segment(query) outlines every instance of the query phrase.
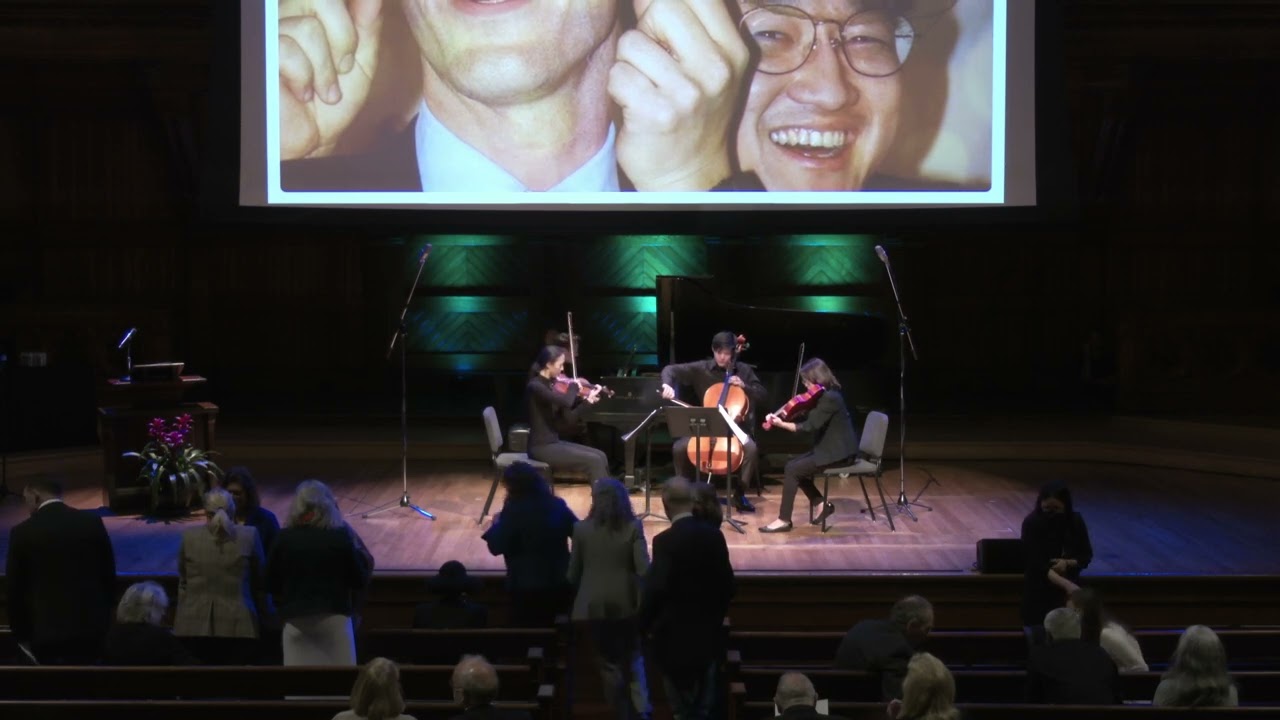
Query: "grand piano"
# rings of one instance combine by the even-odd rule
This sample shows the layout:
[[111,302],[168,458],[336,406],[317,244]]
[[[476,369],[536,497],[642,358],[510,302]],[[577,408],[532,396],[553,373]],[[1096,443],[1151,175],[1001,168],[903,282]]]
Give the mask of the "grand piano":
[[[790,399],[800,343],[805,343],[805,357],[821,357],[828,361],[844,386],[853,406],[881,402],[879,395],[892,375],[892,356],[887,363],[885,355],[896,328],[893,323],[878,315],[807,311],[749,305],[726,300],[715,277],[658,276],[657,281],[657,355],[661,365],[709,357],[711,337],[723,329],[747,336],[750,346],[741,359],[755,367],[770,392],[770,408],[755,410],[758,417]],[[603,377],[598,379],[616,392],[614,397],[584,409],[579,415],[584,421],[617,427],[619,437],[625,436],[662,404],[657,392],[661,385],[659,377]],[[637,433],[623,443],[625,483],[634,488],[636,480],[636,449],[644,440],[644,433]]]

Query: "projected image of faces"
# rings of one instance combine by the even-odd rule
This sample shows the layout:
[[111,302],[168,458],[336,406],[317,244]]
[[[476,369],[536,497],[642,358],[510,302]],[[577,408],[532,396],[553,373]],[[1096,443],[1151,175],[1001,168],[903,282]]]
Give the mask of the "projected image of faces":
[[267,144],[283,193],[449,193],[685,193],[731,191],[764,193],[969,192],[991,188],[993,147],[993,30],[997,0],[352,0],[279,0],[275,37],[268,44],[269,93],[278,91],[278,141]]

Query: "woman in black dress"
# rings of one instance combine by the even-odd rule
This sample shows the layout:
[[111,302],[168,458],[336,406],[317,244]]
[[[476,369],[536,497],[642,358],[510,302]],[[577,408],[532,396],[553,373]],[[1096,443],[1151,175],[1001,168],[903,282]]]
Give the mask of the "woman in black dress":
[[1064,483],[1056,481],[1044,486],[1038,495],[1035,506],[1022,522],[1021,535],[1025,560],[1022,617],[1024,627],[1037,627],[1043,624],[1044,617],[1050,610],[1063,606],[1063,592],[1051,582],[1049,575],[1051,569],[1074,583],[1092,560],[1093,552],[1087,528],[1082,516],[1074,510],[1071,493]]
[[591,387],[583,380],[569,382],[563,391],[557,390],[556,382],[564,370],[566,351],[562,347],[547,345],[540,351],[531,369],[525,395],[530,431],[528,454],[531,458],[547,463],[554,470],[586,470],[591,482],[608,476],[608,459],[605,453],[595,448],[561,439],[557,428],[565,425],[572,417],[573,411],[584,403],[593,404],[598,400],[599,388]]

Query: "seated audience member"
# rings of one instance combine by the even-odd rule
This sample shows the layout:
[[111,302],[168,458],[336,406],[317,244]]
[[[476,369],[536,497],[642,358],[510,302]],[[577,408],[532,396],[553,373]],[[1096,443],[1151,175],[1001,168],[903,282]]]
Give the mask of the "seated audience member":
[[693,487],[694,502],[693,513],[694,517],[706,521],[714,527],[718,528],[722,525],[724,516],[715,486],[708,482],[694,482]]
[[816,707],[818,699],[817,693],[812,683],[804,674],[789,671],[781,676],[775,693],[774,702],[778,712],[783,720],[816,720],[828,718],[832,720],[843,720],[835,716],[830,716],[819,713]]
[[236,522],[257,529],[265,554],[269,554],[274,541],[280,530],[280,526],[276,515],[262,506],[259,491],[255,480],[247,468],[242,466],[234,466],[227,471],[220,483],[221,487],[231,494],[236,506]]
[[903,683],[903,698],[890,703],[887,712],[888,716],[897,720],[958,720],[961,716],[954,703],[955,693],[955,683],[953,675],[938,658],[928,653],[917,653],[908,664],[907,673]]
[[435,600],[417,605],[414,613],[413,628],[418,629],[464,629],[485,628],[488,624],[487,607],[468,600],[467,593],[479,589],[481,583],[478,579],[468,575],[466,567],[460,561],[450,560],[443,564],[434,576],[426,581],[427,589],[439,597]]
[[1064,589],[1068,596],[1068,607],[1075,609],[1081,614],[1081,639],[1088,643],[1099,644],[1112,659],[1121,673],[1147,672],[1149,668],[1142,654],[1141,648],[1136,638],[1107,612],[1096,592],[1090,589],[1081,588],[1052,570],[1048,570],[1051,582]]
[[22,493],[30,516],[10,529],[6,566],[8,619],[14,640],[25,654],[46,665],[88,664],[99,660],[114,605],[116,573],[112,545],[101,518],[92,513],[78,510],[63,503],[61,484],[47,478],[29,479]]
[[174,620],[174,633],[206,664],[248,664],[256,658],[260,618],[267,612],[264,553],[256,529],[251,526],[235,525],[232,519],[236,512],[236,507],[229,492],[215,487],[203,495],[206,524],[183,531],[179,554],[179,594]]
[[870,671],[881,674],[882,700],[902,699],[902,683],[907,671],[908,663],[919,645],[924,642],[933,625],[934,615],[932,606],[925,598],[913,595],[901,599],[893,606],[889,619],[869,619],[860,621],[851,628],[841,642],[835,660],[835,668]]
[[469,655],[463,657],[456,667],[451,678],[454,700],[462,706],[465,712],[456,716],[451,720],[532,720],[528,711],[516,710],[508,710],[495,707],[492,703],[498,698],[499,680],[496,670],[484,657],[477,655]]
[[287,527],[281,532],[273,546],[268,561],[268,584],[283,622],[282,651],[284,666],[356,665],[353,616],[357,597],[368,585],[372,569],[372,559],[354,532],[345,522],[329,489],[318,480],[308,480],[299,484],[290,507]]
[[170,630],[162,625],[169,606],[169,600],[163,588],[155,582],[148,581],[131,585],[122,596],[117,609],[117,622],[108,633],[103,653],[103,662],[107,665],[147,666],[191,665],[197,662]]
[[561,498],[554,496],[547,482],[537,470],[527,463],[517,462],[506,469],[502,480],[507,492],[501,512],[494,516],[492,526],[482,535],[492,555],[503,555],[507,571],[506,586],[512,600],[512,619],[515,625],[530,627],[551,627],[557,615],[564,612],[569,602],[570,590],[567,579],[570,555],[568,543],[578,519]]
[[1238,694],[1236,686],[1227,671],[1227,662],[1225,650],[1220,639],[1212,629],[1202,625],[1196,625],[1188,628],[1179,639],[1168,670],[1163,676],[1154,694],[1153,704],[1157,706],[1180,707],[1234,707],[1238,705]]
[[1080,613],[1073,609],[1058,608],[1049,612],[1044,621],[1044,625],[1048,644],[1031,647],[1028,664],[1028,700],[1032,703],[1106,705],[1120,702],[1118,672],[1115,664],[1100,646],[1082,641]]
[[350,709],[341,712],[334,716],[333,720],[415,720],[412,716],[403,714],[405,707],[398,666],[390,660],[380,657],[369,661],[361,668],[351,692]]

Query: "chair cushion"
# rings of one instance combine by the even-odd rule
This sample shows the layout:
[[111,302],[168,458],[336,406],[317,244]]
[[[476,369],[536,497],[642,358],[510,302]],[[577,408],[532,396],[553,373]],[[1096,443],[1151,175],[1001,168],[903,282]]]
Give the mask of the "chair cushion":
[[858,459],[854,464],[849,466],[828,468],[821,472],[825,475],[836,475],[840,476],[859,475],[868,475],[875,474],[878,468],[878,464],[865,459]]
[[526,453],[502,453],[497,455],[494,461],[496,466],[500,469],[504,469],[518,462],[525,462],[539,470],[545,470],[549,469],[549,465],[543,462],[529,458]]

